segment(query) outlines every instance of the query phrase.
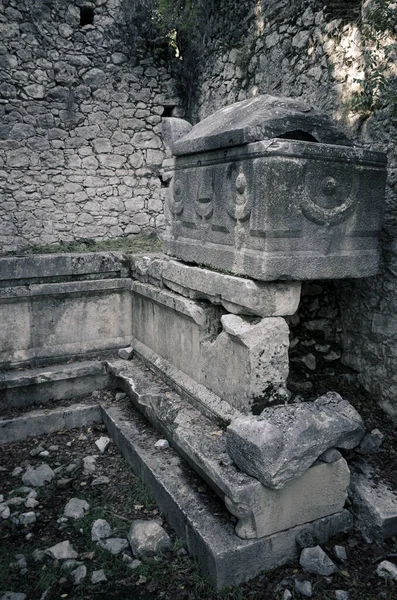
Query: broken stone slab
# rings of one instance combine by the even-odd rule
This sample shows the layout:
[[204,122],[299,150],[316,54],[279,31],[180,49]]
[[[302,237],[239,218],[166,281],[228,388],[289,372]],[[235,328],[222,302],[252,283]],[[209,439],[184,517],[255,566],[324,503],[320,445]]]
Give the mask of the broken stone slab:
[[376,542],[381,542],[386,539],[397,535],[397,495],[384,481],[380,480],[374,471],[368,464],[362,462],[354,467],[351,474],[350,495],[356,514],[356,518],[355,522],[358,529],[369,539]]
[[313,402],[265,408],[259,417],[243,416],[237,418],[227,427],[227,449],[230,456],[242,471],[258,479],[265,486],[279,490],[286,482],[302,475],[317,459],[321,454],[331,447],[352,449],[360,442],[364,434],[364,424],[359,414],[349,402],[342,399],[336,392],[330,392]]
[[35,467],[28,466],[25,472],[22,476],[22,482],[26,485],[41,487],[50,482],[55,478],[55,473],[48,464],[44,463]]
[[173,260],[163,260],[156,257],[148,260],[146,266],[146,276],[152,281],[156,279],[171,290],[193,300],[207,299],[214,304],[221,304],[229,313],[255,315],[264,317],[292,315],[296,312],[300,298],[301,282],[272,282],[264,283],[203,268],[187,265],[182,262]]
[[132,358],[133,354],[133,347],[131,346],[124,348],[118,350],[118,357],[124,360],[129,360]]
[[69,541],[66,540],[55,545],[45,550],[45,553],[52,558],[58,560],[62,560],[73,559],[77,558],[78,554],[73,548]]
[[76,519],[82,518],[85,514],[90,508],[90,506],[86,500],[75,498],[71,498],[67,503],[64,509],[63,513],[65,517]]
[[297,556],[296,537],[305,530],[310,530],[317,543],[322,544],[336,533],[349,530],[352,526],[352,516],[347,510],[319,519],[308,525],[303,525],[259,539],[241,539],[235,535],[233,523],[217,502],[213,504],[210,496],[206,498],[200,494],[191,479],[194,475],[180,457],[172,448],[165,453],[159,452],[153,446],[159,435],[149,427],[142,431],[139,417],[134,416],[135,410],[132,406],[127,413],[121,407],[103,406],[102,411],[104,421],[110,436],[129,464],[153,493],[159,507],[179,537],[185,541],[188,552],[196,558],[203,573],[210,578],[218,590],[231,585],[237,585],[254,577],[264,571],[268,571],[289,561]]
[[156,381],[153,375],[143,370],[138,362],[131,361],[128,365],[113,365],[112,371],[117,377],[117,385],[126,390],[135,405],[157,429],[166,433],[168,438],[189,463],[207,482],[224,501],[229,511],[238,518],[236,529],[237,535],[246,539],[264,536],[341,511],[345,503],[349,481],[349,470],[338,452],[338,460],[331,464],[319,463],[309,469],[300,478],[286,484],[282,490],[273,490],[263,486],[260,482],[240,471],[229,458],[226,449],[226,437],[223,431],[162,382]]
[[312,548],[306,548],[302,550],[299,563],[306,572],[324,576],[328,576],[337,571],[337,567],[319,545]]
[[137,520],[132,523],[128,536],[128,538],[133,554],[137,557],[144,557],[155,556],[161,552],[171,548],[172,542],[165,530],[155,521],[141,520]]
[[274,317],[252,320],[235,315],[222,315],[221,320],[223,331],[212,341],[202,342],[203,367],[202,372],[202,383],[243,413],[259,414],[265,406],[272,402],[286,401],[288,397],[286,382],[289,371],[288,355],[289,339],[289,327],[282,317]]

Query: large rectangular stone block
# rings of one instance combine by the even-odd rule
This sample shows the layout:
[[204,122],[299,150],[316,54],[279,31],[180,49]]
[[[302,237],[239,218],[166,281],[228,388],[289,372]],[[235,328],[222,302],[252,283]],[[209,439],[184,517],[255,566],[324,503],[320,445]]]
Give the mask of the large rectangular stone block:
[[221,109],[178,138],[176,132],[171,132],[169,143],[176,157],[173,165],[164,168],[173,176],[166,205],[168,227],[164,239],[164,248],[167,253],[183,260],[262,280],[292,280],[361,277],[376,274],[379,263],[379,243],[386,176],[386,159],[385,154],[355,147],[340,133],[336,132],[331,120],[295,100],[262,95]]

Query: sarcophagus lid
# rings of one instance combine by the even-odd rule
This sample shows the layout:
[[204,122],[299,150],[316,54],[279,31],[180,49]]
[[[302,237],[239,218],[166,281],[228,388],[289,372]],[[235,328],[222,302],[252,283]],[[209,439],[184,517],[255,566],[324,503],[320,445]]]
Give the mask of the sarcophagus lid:
[[172,175],[166,206],[167,229],[163,239],[165,251],[180,259],[260,280],[292,280],[361,277],[377,274],[379,260],[379,242],[386,175],[386,154],[354,146],[327,116],[293,99],[261,96],[223,108],[194,126],[180,119],[164,119],[164,137],[175,157],[166,168]]

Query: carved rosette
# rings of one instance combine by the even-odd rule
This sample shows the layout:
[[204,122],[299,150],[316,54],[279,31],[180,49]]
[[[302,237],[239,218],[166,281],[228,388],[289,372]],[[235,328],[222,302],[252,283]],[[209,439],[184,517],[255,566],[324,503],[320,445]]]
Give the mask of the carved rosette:
[[316,169],[310,168],[306,168],[305,178],[304,197],[301,203],[301,208],[303,213],[307,219],[317,224],[324,225],[331,225],[339,223],[346,220],[356,205],[359,180],[359,175],[357,170],[352,170],[352,167],[347,168],[341,165],[336,169],[321,169],[321,173]]
[[246,221],[249,217],[251,213],[251,203],[248,191],[248,184],[246,176],[241,165],[237,165],[235,162],[228,166],[227,175],[228,199],[227,209],[230,216],[237,221]]

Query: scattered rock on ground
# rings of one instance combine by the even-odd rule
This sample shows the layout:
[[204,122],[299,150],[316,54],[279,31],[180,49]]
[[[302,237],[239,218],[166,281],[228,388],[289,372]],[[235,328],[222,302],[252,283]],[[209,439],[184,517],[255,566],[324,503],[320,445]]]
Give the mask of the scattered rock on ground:
[[347,555],[346,550],[344,546],[336,545],[335,545],[333,549],[334,556],[341,562],[346,562],[347,560]]
[[30,485],[34,487],[41,487],[50,482],[54,479],[55,473],[49,465],[44,463],[35,467],[29,466],[25,472],[22,476],[22,480],[25,485]]
[[11,591],[7,591],[2,595],[0,600],[25,600],[27,597],[27,595],[23,593],[16,593]]
[[55,559],[60,560],[72,559],[77,558],[78,554],[73,548],[69,541],[65,539],[65,541],[59,543],[45,550],[46,554]]
[[106,436],[102,436],[97,440],[96,440],[95,444],[98,448],[102,455],[106,450],[107,448],[110,443],[110,438]]
[[155,448],[160,449],[166,449],[170,446],[168,441],[164,439],[159,439],[154,445]]
[[342,590],[336,590],[335,593],[335,600],[349,600],[350,594],[349,596],[349,592]]
[[106,476],[101,476],[97,478],[96,478],[91,482],[91,486],[106,485],[110,483],[110,478]]
[[287,589],[283,592],[282,600],[290,600],[292,597],[292,593]]
[[107,581],[107,578],[103,569],[101,569],[99,570],[93,571],[91,578],[91,582],[92,584],[96,584]]
[[156,521],[137,520],[132,523],[128,536],[132,551],[135,556],[142,557],[153,556],[171,547],[172,543],[170,538],[163,528]]
[[358,452],[361,454],[375,454],[379,452],[382,444],[384,440],[384,436],[382,432],[378,429],[373,429],[371,432],[366,434],[356,450]]
[[66,517],[77,519],[83,517],[86,512],[90,509],[90,506],[85,500],[76,498],[71,498],[67,503],[64,509],[63,515]]
[[123,538],[109,538],[105,540],[99,540],[98,543],[102,548],[114,555],[118,554],[128,547],[128,543],[127,539]]
[[80,585],[85,578],[86,578],[87,572],[87,567],[84,565],[80,565],[80,566],[75,569],[75,570],[71,572],[71,576],[75,585]]
[[298,596],[301,596],[311,598],[312,596],[312,585],[310,581],[306,580],[300,580],[296,579],[294,585],[295,591]]
[[397,566],[393,563],[389,562],[391,561],[383,560],[377,567],[376,572],[379,576],[387,579],[391,579],[395,581],[397,581]]
[[91,532],[91,537],[92,541],[97,541],[101,539],[108,538],[112,535],[112,531],[111,527],[107,521],[103,519],[98,519],[93,522]]
[[301,553],[299,561],[304,571],[319,575],[328,576],[334,573],[337,569],[337,567],[319,545],[311,548],[304,548]]
[[4,504],[0,504],[0,518],[5,520],[9,518],[11,512],[9,507],[6,504],[2,503]]
[[19,517],[19,521],[21,525],[27,525],[35,523],[37,518],[35,513],[34,511],[30,511],[30,512],[20,514]]
[[87,456],[83,458],[83,464],[84,472],[87,473],[94,473],[96,469],[96,460],[98,456],[99,455],[93,455],[91,456]]

